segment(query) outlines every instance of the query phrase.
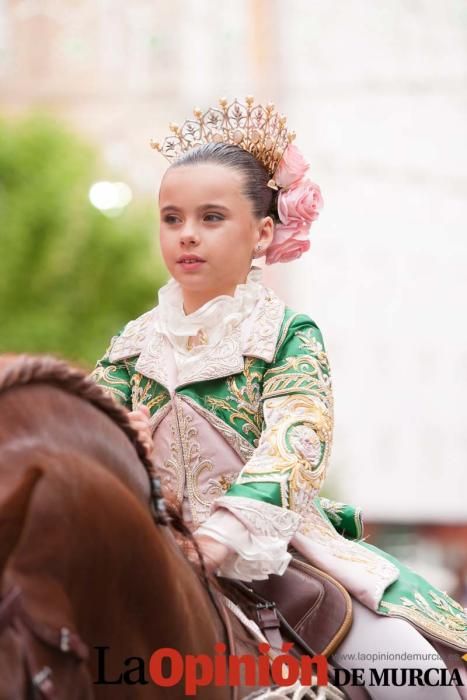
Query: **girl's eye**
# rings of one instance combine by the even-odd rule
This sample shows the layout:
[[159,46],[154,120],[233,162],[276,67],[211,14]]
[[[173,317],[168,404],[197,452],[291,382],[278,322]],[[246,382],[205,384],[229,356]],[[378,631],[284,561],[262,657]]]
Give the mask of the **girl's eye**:
[[206,214],[205,218],[206,220],[217,221],[223,220],[224,217],[222,215],[213,213],[211,214]]
[[164,222],[169,223],[176,223],[174,222],[178,219],[177,218],[176,216],[172,214],[172,215],[169,214],[164,217]]

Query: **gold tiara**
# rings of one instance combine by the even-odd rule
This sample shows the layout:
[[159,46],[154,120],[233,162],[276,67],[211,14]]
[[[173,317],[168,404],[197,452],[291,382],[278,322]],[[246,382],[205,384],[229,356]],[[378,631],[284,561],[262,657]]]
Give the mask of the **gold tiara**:
[[286,148],[295,138],[295,132],[286,130],[286,117],[277,112],[274,104],[255,105],[253,96],[247,96],[244,105],[235,100],[229,105],[226,98],[219,99],[220,108],[210,108],[204,113],[198,107],[193,110],[195,118],[186,120],[181,127],[174,123],[169,124],[172,135],[166,137],[161,144],[151,139],[150,145],[170,161],[176,160],[181,154],[203,144],[212,142],[234,144],[249,152],[263,164],[272,177]]

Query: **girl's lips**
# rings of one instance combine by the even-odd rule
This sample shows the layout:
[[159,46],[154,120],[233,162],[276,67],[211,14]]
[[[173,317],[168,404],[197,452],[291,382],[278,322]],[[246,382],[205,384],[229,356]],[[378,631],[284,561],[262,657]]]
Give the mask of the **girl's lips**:
[[182,260],[177,263],[184,271],[194,271],[199,269],[205,261],[203,260],[194,260],[190,262],[187,260]]

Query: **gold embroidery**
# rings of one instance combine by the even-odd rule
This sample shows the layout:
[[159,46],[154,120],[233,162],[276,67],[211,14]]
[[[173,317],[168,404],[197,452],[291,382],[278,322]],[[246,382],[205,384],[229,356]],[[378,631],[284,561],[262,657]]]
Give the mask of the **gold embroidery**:
[[99,365],[91,372],[89,376],[93,381],[100,385],[105,392],[120,403],[125,403],[128,399],[128,394],[123,390],[116,387],[122,386],[128,389],[129,383],[122,378],[113,374],[119,369],[114,365],[110,365],[106,367]]
[[233,448],[237,455],[241,458],[243,463],[250,459],[254,451],[254,447],[232,427],[227,424],[215,414],[206,409],[189,396],[183,394],[183,400],[187,403],[198,413],[212,425],[224,438],[229,445]]
[[380,606],[390,613],[408,620],[417,626],[427,631],[441,640],[459,647],[463,652],[467,647],[467,617],[460,606],[450,598],[448,603],[431,589],[429,593],[435,606],[444,612],[440,614],[434,610],[424,596],[417,591],[414,595],[415,601],[401,597],[402,605],[381,600]]
[[219,483],[223,495],[234,482],[236,478],[237,474],[235,473],[231,473],[229,474],[225,474],[221,476],[218,483]]
[[[236,419],[242,421],[242,430],[246,435],[250,433],[256,438],[260,437],[263,420],[260,401],[261,397],[260,383],[262,378],[261,372],[252,370],[255,363],[255,359],[250,357],[245,358],[244,371],[240,377],[232,376],[227,379],[229,395],[227,399],[216,397],[207,397],[206,404],[214,409],[222,409],[228,412],[230,421],[233,425]],[[241,386],[236,382],[244,377],[246,378],[245,386]]]
[[131,377],[132,395],[132,406],[134,411],[140,405],[145,405],[151,410],[160,408],[162,404],[167,401],[169,397],[166,391],[162,389],[156,393],[155,392],[154,381],[146,378],[146,382],[143,388],[141,385],[142,376],[139,372],[135,372]]
[[202,345],[208,345],[208,337],[206,333],[203,329],[199,329],[196,335],[187,337],[186,349],[190,351],[195,347]]
[[313,542],[321,544],[330,555],[338,559],[359,565],[372,576],[373,583],[372,598],[379,603],[386,587],[399,578],[399,569],[381,555],[366,548],[357,542],[348,540],[337,532],[331,524],[322,515],[313,500],[309,500],[306,508],[301,512],[302,520],[299,531]]
[[126,403],[127,397],[125,393],[119,390],[114,387],[112,387],[101,385],[101,387],[109,396],[115,400],[120,404],[122,403]]
[[281,348],[282,344],[287,336],[290,327],[293,322],[300,314],[294,312],[284,325],[277,344],[274,356],[273,361],[275,361],[277,355]]
[[170,444],[171,457],[164,461],[165,472],[162,478],[162,486],[170,491],[175,497],[177,506],[182,503],[185,480],[185,470],[184,447],[181,437],[181,432],[176,414],[174,409],[171,424],[172,440]]
[[[341,514],[350,507],[347,504],[330,500],[330,499],[323,497],[319,497],[319,502],[325,513],[335,527],[344,528],[344,519]],[[363,535],[363,525],[361,509],[357,507],[351,507],[353,518],[352,516],[354,531],[350,536],[353,539],[362,539]]]
[[264,384],[263,397],[267,398],[287,394],[292,391],[299,392],[306,392],[320,397],[331,411],[333,402],[332,395],[332,385],[328,358],[321,345],[315,338],[309,335],[314,329],[304,332],[295,334],[303,340],[302,348],[309,350],[311,354],[288,357],[283,364],[268,371]]
[[183,399],[176,395],[173,400],[175,420],[173,427],[178,439],[177,444],[173,443],[173,458],[166,462],[166,466],[173,468],[178,475],[178,497],[180,501],[183,496],[183,486],[185,482],[192,513],[194,524],[198,525],[209,517],[213,501],[224,493],[228,487],[235,481],[236,474],[230,473],[224,473],[216,479],[212,478],[205,480],[201,487],[206,473],[212,472],[215,464],[210,460],[202,456],[198,430],[193,423],[193,417],[182,410]]
[[213,501],[223,495],[236,479],[237,473],[224,473],[218,479],[210,478],[205,479],[202,491],[200,484],[206,472],[211,472],[214,468],[214,464],[209,460],[200,458],[193,468],[191,481],[192,485],[192,493],[197,502],[195,504],[199,523],[204,521],[210,514]]
[[307,395],[294,394],[267,400],[264,405],[266,428],[263,432],[258,446],[252,458],[241,471],[238,483],[247,483],[258,479],[279,482],[288,481],[288,504],[291,509],[301,512],[320,489],[325,477],[332,442],[332,417],[320,400]]
[[150,419],[150,425],[152,429],[153,435],[154,435],[155,430],[161,422],[164,417],[172,410],[172,405],[171,401],[169,401],[163,405],[155,411],[152,415]]

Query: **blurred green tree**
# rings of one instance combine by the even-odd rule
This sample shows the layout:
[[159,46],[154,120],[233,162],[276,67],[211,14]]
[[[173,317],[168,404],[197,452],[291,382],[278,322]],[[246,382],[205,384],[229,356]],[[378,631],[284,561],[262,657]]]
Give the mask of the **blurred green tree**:
[[117,217],[108,217],[89,203],[88,192],[94,181],[109,177],[99,160],[97,151],[50,117],[34,115],[15,122],[0,119],[0,352],[49,352],[91,367],[104,352],[112,335],[128,321],[154,305],[157,291],[166,278],[163,264],[155,250],[154,239],[156,225],[154,202],[133,202]]

